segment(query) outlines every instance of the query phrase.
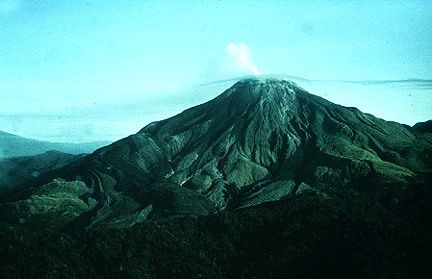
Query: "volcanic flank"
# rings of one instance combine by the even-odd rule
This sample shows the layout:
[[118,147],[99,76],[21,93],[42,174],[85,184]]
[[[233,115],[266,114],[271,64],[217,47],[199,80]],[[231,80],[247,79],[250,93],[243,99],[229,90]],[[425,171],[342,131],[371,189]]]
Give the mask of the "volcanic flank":
[[[48,175],[49,180],[60,177],[71,181],[78,177],[91,189],[82,202],[96,201],[91,224],[105,223],[115,226],[130,225],[148,218],[182,214],[209,214],[221,209],[253,206],[264,202],[278,200],[303,191],[315,191],[326,197],[346,187],[371,193],[378,200],[388,203],[390,193],[396,198],[404,193],[419,173],[431,172],[431,135],[419,133],[407,126],[382,120],[353,108],[339,106],[306,92],[291,82],[267,79],[246,79],[237,83],[215,99],[168,119],[150,124],[136,134],[100,149],[83,160]],[[13,199],[23,199],[34,190],[19,195]]]
[[[45,173],[26,185],[21,185],[17,191],[1,197],[0,222],[16,225],[17,220],[26,220],[24,226],[41,228],[47,227],[70,229],[127,228],[151,221],[225,214],[263,214],[261,210],[274,208],[276,226],[291,223],[301,229],[304,222],[296,217],[299,209],[304,215],[317,214],[319,226],[332,226],[333,222],[371,222],[386,231],[386,222],[399,226],[405,221],[412,229],[422,227],[421,231],[430,231],[431,220],[429,215],[431,209],[432,135],[424,124],[412,127],[380,119],[355,108],[343,107],[311,94],[292,82],[272,79],[246,79],[237,83],[216,98],[173,117],[149,124],[137,133],[96,151],[92,154],[73,162],[65,167]],[[262,219],[249,219],[241,227]],[[383,270],[373,271],[375,275],[386,274]],[[327,214],[313,208],[326,208]],[[340,231],[333,232],[337,238],[342,236]],[[397,265],[397,260],[388,266]]]

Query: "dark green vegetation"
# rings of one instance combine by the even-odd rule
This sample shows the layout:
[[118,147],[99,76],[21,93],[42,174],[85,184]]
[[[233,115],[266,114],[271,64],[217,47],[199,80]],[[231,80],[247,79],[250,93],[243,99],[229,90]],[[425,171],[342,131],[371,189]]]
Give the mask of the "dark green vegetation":
[[289,82],[274,80],[243,80],[212,101],[190,109],[172,118],[150,124],[138,133],[71,162],[58,169],[54,168],[0,196],[1,247],[0,258],[2,275],[13,277],[63,277],[202,278],[244,278],[329,277],[337,275],[348,277],[430,277],[432,257],[432,135],[427,122],[411,127],[379,119],[355,109],[339,106],[306,92]]
[[48,151],[56,150],[61,152],[73,154],[91,153],[98,148],[102,146],[107,144],[107,142],[98,142],[77,144],[65,143],[59,143],[35,140],[21,137],[4,132],[0,130],[0,159],[15,157],[20,156],[31,156],[44,153]]
[[49,151],[42,154],[32,156],[16,157],[0,160],[0,196],[1,196],[10,191],[16,191],[18,187],[25,187],[27,182],[50,170],[62,167],[80,158],[84,157],[84,155],[74,155],[63,153],[56,151]]
[[[127,229],[96,228],[88,231],[62,232],[51,230],[40,231],[3,225],[1,235],[0,272],[7,278],[31,277],[72,278],[104,278],[108,277],[129,278],[300,278],[308,277],[325,278],[335,276],[361,278],[430,278],[431,232],[424,224],[412,224],[389,212],[377,202],[350,190],[341,197],[326,199],[313,192],[304,193],[285,200],[261,205],[257,207],[232,211],[225,211],[210,217],[176,217],[144,222]],[[424,212],[431,210],[429,201],[429,208],[424,204],[413,209]],[[430,223],[430,216],[419,216]]]

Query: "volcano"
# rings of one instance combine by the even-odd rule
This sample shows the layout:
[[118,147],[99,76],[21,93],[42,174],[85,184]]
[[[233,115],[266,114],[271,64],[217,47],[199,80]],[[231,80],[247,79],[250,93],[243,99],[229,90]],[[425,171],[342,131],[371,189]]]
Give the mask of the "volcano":
[[[215,264],[224,270],[222,276],[251,275],[253,270],[263,277],[271,277],[271,270],[284,264],[292,268],[287,274],[308,275],[319,274],[337,263],[322,262],[305,273],[303,269],[324,258],[325,249],[343,251],[336,258],[363,256],[371,256],[382,245],[385,260],[370,263],[366,260],[355,259],[350,267],[341,267],[338,274],[350,275],[354,270],[360,274],[387,276],[390,269],[400,264],[398,256],[389,260],[396,250],[404,260],[431,239],[427,237],[431,227],[432,134],[425,123],[413,127],[380,119],[351,107],[344,107],[307,92],[290,81],[258,78],[241,80],[213,100],[185,111],[171,118],[149,124],[137,133],[100,149],[61,168],[46,172],[12,192],[0,197],[0,222],[24,229],[32,228],[53,230],[130,231],[161,222],[174,230],[185,230],[185,220],[195,220],[194,231],[210,226],[229,239],[229,244],[247,251],[242,255],[223,251],[239,262]],[[275,238],[289,246],[293,254],[286,255],[275,246],[267,251],[264,244],[253,250],[250,243],[263,240],[261,235]],[[392,271],[402,276],[412,268],[427,268],[424,262],[430,256],[431,246],[425,246],[420,260]],[[345,249],[347,245],[357,245],[369,237],[384,237],[388,232],[391,236],[390,244],[372,240],[371,249],[363,253],[363,248]],[[413,230],[421,240],[411,248],[397,248]],[[294,242],[288,244],[283,241],[293,238],[318,253],[298,252]],[[241,261],[251,253],[263,260],[253,267]],[[304,229],[303,235],[307,241],[300,240],[289,232]],[[323,244],[314,250],[313,237],[324,238]],[[332,245],[330,240],[347,236],[347,242]],[[360,240],[356,238],[356,226],[369,228],[361,233]],[[257,229],[271,225],[276,227],[275,231],[265,229],[259,234]],[[238,220],[223,225],[221,219],[228,217]],[[252,226],[252,233],[244,235],[244,227]],[[271,255],[276,262],[271,263],[262,255]],[[175,273],[156,273],[160,276],[175,276]],[[296,262],[308,258],[306,262],[294,268]],[[217,253],[207,246],[206,254]],[[381,232],[372,231],[371,226]],[[287,234],[285,239],[281,230]]]

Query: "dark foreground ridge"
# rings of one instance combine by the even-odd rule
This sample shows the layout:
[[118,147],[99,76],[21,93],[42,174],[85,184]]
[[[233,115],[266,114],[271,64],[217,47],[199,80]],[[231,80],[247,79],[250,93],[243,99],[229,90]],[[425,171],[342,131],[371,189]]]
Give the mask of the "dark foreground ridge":
[[240,81],[216,98],[168,119],[149,124],[136,134],[102,148],[85,157],[77,158],[63,167],[45,172],[35,179],[13,187],[0,197],[1,248],[0,255],[0,272],[11,277],[72,277],[193,278],[264,278],[352,276],[365,277],[428,277],[432,275],[429,263],[432,259],[432,190],[432,135],[427,121],[412,127],[382,120],[353,108],[340,106],[307,92],[291,82],[272,79],[249,79]]

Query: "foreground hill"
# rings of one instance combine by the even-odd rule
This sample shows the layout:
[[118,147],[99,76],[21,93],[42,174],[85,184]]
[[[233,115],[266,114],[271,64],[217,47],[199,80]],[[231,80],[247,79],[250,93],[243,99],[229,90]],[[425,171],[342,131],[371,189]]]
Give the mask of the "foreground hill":
[[[0,222],[5,223],[2,243],[13,243],[3,249],[5,271],[28,262],[32,258],[18,258],[20,254],[43,253],[38,262],[40,268],[29,268],[27,272],[40,276],[64,272],[71,277],[92,274],[95,278],[107,275],[142,277],[268,277],[337,275],[367,277],[404,277],[415,272],[418,276],[431,274],[427,262],[432,259],[431,223],[432,208],[432,136],[428,122],[412,127],[382,120],[353,108],[342,107],[306,92],[291,82],[268,79],[248,79],[239,82],[216,98],[171,118],[150,124],[136,134],[102,148],[59,169],[47,172],[19,187],[21,190],[1,195]],[[51,238],[61,242],[67,254],[60,254],[60,249],[46,243]],[[32,244],[23,248],[20,239]],[[405,239],[415,239],[410,244]]]
[[64,153],[57,151],[49,151],[44,153],[32,156],[13,157],[0,160],[0,196],[2,196],[9,192],[17,191],[21,187],[26,187],[26,183],[35,178],[48,171],[62,167],[85,156],[84,154],[79,155],[75,155]]
[[71,143],[59,143],[42,141],[31,139],[26,138],[14,135],[4,132],[0,131],[0,159],[22,156],[31,156],[44,153],[48,151],[56,150],[64,153],[75,154],[91,153],[98,148],[108,144],[108,142],[97,142],[77,144]]

